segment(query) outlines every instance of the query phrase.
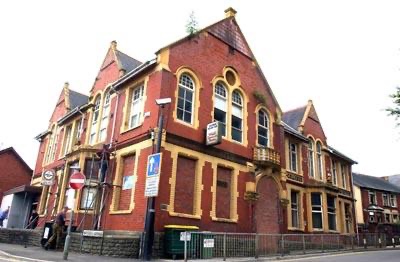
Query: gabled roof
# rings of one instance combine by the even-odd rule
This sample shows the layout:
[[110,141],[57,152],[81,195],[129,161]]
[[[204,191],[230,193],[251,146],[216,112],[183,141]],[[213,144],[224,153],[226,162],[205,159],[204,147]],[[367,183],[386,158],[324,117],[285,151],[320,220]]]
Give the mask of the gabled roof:
[[352,163],[353,164],[358,164],[358,163],[345,155],[337,150],[330,146],[328,146],[328,151],[334,155],[340,158]]
[[143,63],[133,58],[118,50],[115,50],[115,55],[119,62],[120,68],[121,69],[125,70],[125,72],[129,72],[136,68]]
[[69,98],[70,110],[72,110],[83,105],[88,103],[88,101],[89,97],[78,92],[74,91],[70,89],[69,92]]
[[15,150],[13,147],[11,147],[1,150],[0,151],[0,156],[6,153],[12,153],[17,159],[24,167],[28,172],[28,173],[32,173],[33,171],[22,158]]
[[356,173],[353,173],[353,180],[354,184],[360,187],[373,189],[378,190],[391,192],[400,193],[400,187],[397,186],[387,181],[382,178],[365,175]]
[[283,121],[282,121],[284,129],[285,132],[290,134],[305,142],[307,142],[310,140],[298,131],[287,124]]
[[298,128],[300,125],[305,113],[307,106],[302,106],[304,107],[297,108],[283,113],[282,119],[287,125],[296,130],[298,130]]
[[267,81],[259,65],[256,60],[254,55],[251,50],[249,45],[240,28],[235,18],[236,11],[231,7],[225,10],[225,18],[198,31],[192,35],[187,36],[180,39],[174,42],[159,49],[156,54],[160,53],[162,50],[170,48],[183,42],[191,39],[195,36],[205,32],[210,34],[234,49],[246,56],[250,58],[255,64],[256,68],[265,84],[267,91],[270,95],[276,105],[278,113],[282,113],[280,106]]
[[390,183],[395,184],[395,185],[400,187],[400,174],[396,174],[398,175],[394,175],[388,176],[388,179]]

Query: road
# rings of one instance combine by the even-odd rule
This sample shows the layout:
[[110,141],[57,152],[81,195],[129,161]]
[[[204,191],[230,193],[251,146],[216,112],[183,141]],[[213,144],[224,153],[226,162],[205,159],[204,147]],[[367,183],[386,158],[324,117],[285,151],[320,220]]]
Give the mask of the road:
[[375,262],[379,261],[390,262],[400,262],[400,250],[384,250],[382,251],[373,251],[363,252],[349,253],[332,255],[324,256],[318,256],[314,257],[302,258],[284,259],[279,261],[297,261],[302,262],[300,261],[321,262],[334,262],[338,261],[343,262]]

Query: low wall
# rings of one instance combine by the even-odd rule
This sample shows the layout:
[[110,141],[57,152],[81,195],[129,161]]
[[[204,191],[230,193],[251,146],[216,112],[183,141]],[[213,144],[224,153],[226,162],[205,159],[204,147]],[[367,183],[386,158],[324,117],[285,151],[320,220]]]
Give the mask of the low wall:
[[[141,238],[142,232],[116,231],[104,231],[103,237],[92,237],[84,236],[79,232],[75,232],[71,233],[71,240],[70,251],[117,257],[135,258],[139,258]],[[40,246],[43,233],[42,229],[31,230],[25,229],[8,229],[0,228],[0,242],[5,243],[33,246]],[[153,248],[153,257],[158,258],[163,256],[163,249],[162,234],[156,233],[155,236]]]

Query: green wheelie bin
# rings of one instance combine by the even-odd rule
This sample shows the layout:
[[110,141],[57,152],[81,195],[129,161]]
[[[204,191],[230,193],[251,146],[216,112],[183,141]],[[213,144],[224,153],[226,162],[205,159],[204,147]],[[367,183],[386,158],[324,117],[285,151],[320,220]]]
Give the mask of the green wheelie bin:
[[[197,226],[177,225],[165,225],[164,228],[165,228],[164,241],[165,253],[168,257],[172,257],[174,259],[185,256],[184,255],[184,245],[185,241],[181,238],[181,233],[187,231],[196,231],[199,229]],[[188,240],[187,243],[187,247],[188,249],[193,248],[191,249],[195,248],[195,246],[189,244],[190,240]],[[187,252],[193,252],[193,250],[187,250]]]

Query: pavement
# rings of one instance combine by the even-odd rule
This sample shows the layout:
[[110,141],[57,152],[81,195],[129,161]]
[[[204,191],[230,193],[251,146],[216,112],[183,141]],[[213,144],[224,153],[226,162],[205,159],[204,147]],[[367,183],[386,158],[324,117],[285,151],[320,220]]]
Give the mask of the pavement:
[[[13,261],[36,262],[44,262],[65,261],[63,258],[63,250],[58,251],[52,250],[47,251],[40,247],[32,246],[25,247],[22,245],[0,243],[0,261]],[[316,261],[325,261],[323,258],[327,259],[326,261],[337,261],[338,260],[338,256],[355,254],[360,253],[369,253],[378,250],[370,249],[368,250],[358,250],[358,252],[342,252],[324,253],[301,255],[290,255],[282,257],[278,256],[264,257],[258,259],[250,258],[229,258],[226,260],[235,262],[248,261]],[[68,261],[100,262],[105,261],[126,262],[134,260],[140,261],[138,259],[126,258],[118,258],[81,253],[69,252],[68,257]],[[398,259],[400,252],[400,250],[391,248],[392,251],[397,251],[395,261],[399,261]],[[174,260],[161,259],[157,259],[156,262],[170,262]],[[222,261],[222,259],[214,259],[202,260],[202,262],[211,261]],[[380,251],[390,250],[386,249],[377,249],[382,253],[387,253]],[[366,260],[369,261],[380,261],[378,260]],[[359,261],[360,260],[355,260],[352,262]],[[343,260],[340,257],[339,260]],[[391,261],[389,258],[387,261]]]

